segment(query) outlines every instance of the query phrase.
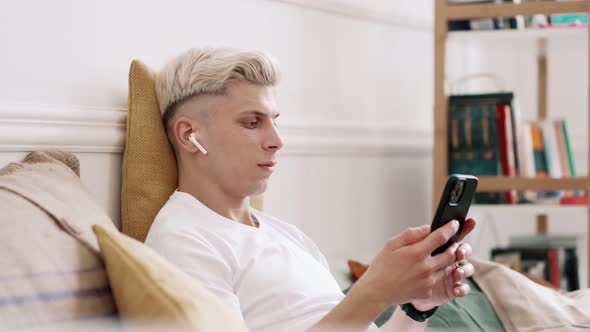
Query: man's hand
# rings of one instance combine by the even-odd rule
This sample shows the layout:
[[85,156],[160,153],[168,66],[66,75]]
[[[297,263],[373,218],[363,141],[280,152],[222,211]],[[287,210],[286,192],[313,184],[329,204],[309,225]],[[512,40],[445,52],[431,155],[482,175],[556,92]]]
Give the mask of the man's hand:
[[[467,286],[458,284],[458,280],[471,275],[474,267],[469,264],[457,269],[456,264],[471,253],[471,248],[467,245],[454,244],[444,252],[435,256],[430,256],[434,250],[447,242],[458,230],[458,222],[452,222],[432,232],[429,225],[407,229],[399,235],[389,240],[360,279],[354,285],[343,300],[315,325],[311,330],[335,330],[340,331],[344,328],[356,331],[363,331],[390,305],[413,301],[414,306],[419,310],[426,310],[445,302],[456,296],[463,296],[470,291]],[[397,311],[387,324],[394,330],[402,330],[423,331],[426,325],[412,320]],[[465,223],[459,239],[463,239],[475,226],[475,220],[469,219]],[[454,295],[457,288],[461,290],[459,295]]]
[[[456,251],[456,262],[437,272],[443,275],[439,278],[436,278],[440,281],[433,287],[433,292],[431,297],[427,299],[420,299],[412,301],[413,306],[417,309],[422,311],[426,311],[445,303],[455,298],[466,296],[470,291],[469,285],[461,283],[461,280],[472,276],[474,272],[474,268],[472,264],[463,261],[472,254],[472,247],[468,244],[464,243],[459,245]],[[465,223],[459,238],[460,241],[475,228],[476,222],[472,219],[467,219]]]
[[[447,242],[458,230],[458,222],[452,221],[430,233],[430,225],[407,229],[399,235],[389,240],[373,261],[369,268],[354,286],[349,293],[362,293],[376,305],[385,308],[394,303],[401,303],[412,302],[418,310],[427,310],[458,296],[465,296],[469,291],[468,285],[459,284],[460,280],[473,274],[473,267],[470,263],[460,267],[456,264],[471,253],[471,246],[464,244],[460,246],[457,242],[451,246],[444,252],[435,256],[430,256],[434,250]],[[474,219],[468,219],[465,223],[460,239],[464,238],[475,226]],[[454,290],[459,290],[458,295]]]

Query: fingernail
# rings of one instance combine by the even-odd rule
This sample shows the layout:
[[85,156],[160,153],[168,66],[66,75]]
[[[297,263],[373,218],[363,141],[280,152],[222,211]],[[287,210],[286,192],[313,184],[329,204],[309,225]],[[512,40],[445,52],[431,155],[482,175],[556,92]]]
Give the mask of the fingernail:
[[466,249],[462,248],[460,251],[461,251],[462,255],[464,255],[465,257],[466,253]]
[[465,272],[464,271],[463,269],[458,269],[459,274],[462,276],[463,276]]
[[459,296],[460,294],[460,290],[458,289],[456,289],[454,290],[455,296]]
[[453,226],[454,228],[458,228],[459,226],[459,222],[457,220],[453,220]]

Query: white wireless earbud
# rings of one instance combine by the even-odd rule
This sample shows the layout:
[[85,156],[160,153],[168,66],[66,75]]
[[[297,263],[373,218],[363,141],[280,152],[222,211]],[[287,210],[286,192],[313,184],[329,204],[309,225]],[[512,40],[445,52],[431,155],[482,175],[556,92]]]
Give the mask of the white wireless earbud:
[[207,155],[207,150],[197,141],[195,137],[195,133],[191,133],[188,138],[190,142],[194,144],[200,151],[201,152],[205,155]]

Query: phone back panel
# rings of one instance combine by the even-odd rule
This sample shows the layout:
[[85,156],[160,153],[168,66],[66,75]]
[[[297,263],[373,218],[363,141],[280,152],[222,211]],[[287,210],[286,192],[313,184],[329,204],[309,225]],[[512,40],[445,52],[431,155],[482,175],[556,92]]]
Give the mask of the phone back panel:
[[[460,225],[458,232],[444,245],[433,252],[433,255],[442,252],[452,244],[457,241],[462,229],[471,204],[478,185],[478,181],[476,177],[469,175],[454,174],[449,176],[437,208],[431,227],[431,232],[441,227],[450,221],[455,220],[459,221]],[[456,204],[451,204],[452,191],[460,180],[465,182],[462,194]]]

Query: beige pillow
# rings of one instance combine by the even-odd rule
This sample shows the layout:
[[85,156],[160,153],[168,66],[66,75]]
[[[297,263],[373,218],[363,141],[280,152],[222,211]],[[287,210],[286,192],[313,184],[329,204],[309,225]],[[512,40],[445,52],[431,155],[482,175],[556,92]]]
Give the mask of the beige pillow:
[[192,331],[243,331],[247,330],[237,313],[232,312],[217,298],[193,279],[167,261],[146,245],[112,229],[108,229],[96,224],[93,229],[98,238],[99,245],[105,261],[108,275],[117,307],[121,316],[126,324],[161,324],[168,328],[190,329]]
[[9,164],[0,170],[0,331],[39,326],[46,328],[56,322],[95,318],[115,315],[116,311],[104,266],[99,254],[96,238],[91,229],[91,224],[99,224],[114,230],[115,226],[104,211],[83,186],[78,176],[79,164],[76,156],[58,151],[34,152],[28,155],[23,162]]
[[[127,130],[122,172],[121,211],[122,232],[140,241],[144,241],[155,217],[177,186],[177,173],[176,162],[173,151],[167,139],[162,121],[155,89],[155,74],[144,64],[137,60],[133,60],[129,72],[129,84]],[[262,195],[251,199],[251,206],[258,209],[262,209]]]
[[549,331],[553,332],[590,330],[590,289],[584,289],[573,292],[562,293],[554,289],[532,282],[522,274],[500,264],[471,257],[470,261],[475,267],[473,278],[486,295],[495,310],[498,317],[507,332],[530,331]]

